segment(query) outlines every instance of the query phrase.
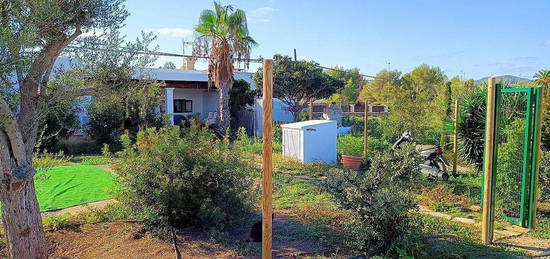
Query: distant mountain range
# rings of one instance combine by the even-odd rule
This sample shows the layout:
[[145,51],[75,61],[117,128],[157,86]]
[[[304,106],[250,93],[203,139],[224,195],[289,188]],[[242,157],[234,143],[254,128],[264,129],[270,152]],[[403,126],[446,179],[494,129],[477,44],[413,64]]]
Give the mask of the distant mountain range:
[[[528,83],[532,81],[529,79],[524,78],[510,75],[504,75],[502,76],[495,76],[497,83],[501,81],[501,80],[505,82],[504,83],[505,85],[509,85],[521,83]],[[476,84],[487,82],[488,77],[484,77],[475,81]]]

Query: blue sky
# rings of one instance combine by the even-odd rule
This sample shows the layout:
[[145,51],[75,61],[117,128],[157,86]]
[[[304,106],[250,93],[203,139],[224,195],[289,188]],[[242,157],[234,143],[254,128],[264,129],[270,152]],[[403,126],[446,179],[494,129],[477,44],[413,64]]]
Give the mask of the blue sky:
[[[531,78],[538,69],[550,69],[550,1],[544,0],[523,1],[503,0],[498,1],[450,0],[401,0],[372,1],[348,0],[222,0],[222,4],[230,4],[247,12],[250,33],[261,44],[253,50],[253,56],[269,57],[277,53],[291,55],[296,47],[299,58],[314,60],[325,66],[359,67],[363,73],[373,75],[387,66],[406,72],[423,63],[440,67],[448,76],[463,75],[468,78],[477,78],[507,74]],[[124,29],[129,38],[135,38],[142,30],[153,31],[158,35],[158,43],[162,51],[182,53],[181,37],[193,40],[192,31],[197,22],[200,11],[212,7],[212,1],[168,0],[127,0],[127,7],[131,14]],[[182,61],[177,58],[162,58],[157,62],[161,64],[169,60],[180,66]],[[199,64],[199,68],[204,68],[205,64]]]

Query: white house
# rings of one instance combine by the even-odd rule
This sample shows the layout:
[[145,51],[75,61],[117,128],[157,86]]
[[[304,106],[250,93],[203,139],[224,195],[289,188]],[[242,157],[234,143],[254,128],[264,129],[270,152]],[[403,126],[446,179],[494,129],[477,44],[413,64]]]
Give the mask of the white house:
[[[178,125],[183,119],[188,119],[192,116],[198,117],[202,121],[209,121],[214,122],[217,116],[217,112],[219,105],[219,92],[214,86],[208,87],[208,72],[195,70],[192,64],[188,59],[186,69],[171,69],[151,68],[143,69],[139,72],[165,83],[163,98],[164,98],[164,104],[159,111],[170,115],[170,120],[173,125]],[[262,133],[262,98],[256,100],[252,107],[248,107],[247,111],[250,115],[252,129],[248,129],[259,137]],[[278,99],[273,99],[273,121],[280,122],[293,122],[293,116],[289,111],[288,106],[284,104]],[[252,89],[256,89],[251,73],[245,72],[234,72],[234,80],[246,80]]]
[[[186,66],[179,69],[146,68],[139,71],[134,75],[137,80],[145,77],[163,81],[165,85],[162,97],[164,100],[159,112],[169,114],[172,125],[178,125],[184,118],[187,119],[192,116],[196,116],[202,121],[209,120],[214,123],[216,118],[219,104],[219,92],[214,86],[208,87],[208,71],[199,71],[194,69],[194,60],[189,58],[185,61]],[[250,125],[249,132],[253,132],[255,136],[261,136],[262,132],[262,99],[257,99],[253,105],[244,112],[251,121]],[[279,99],[273,99],[273,121],[280,122],[293,122],[293,116],[289,111],[288,106],[284,105]],[[61,57],[56,60],[54,67],[54,71],[65,70],[70,70],[75,66],[79,65],[77,61],[66,57]],[[234,72],[234,80],[246,80],[252,89],[256,89],[251,73],[245,72]],[[84,125],[89,121],[86,109],[90,102],[90,98],[86,98],[81,105],[82,111],[78,114],[81,124]],[[18,87],[16,78],[9,79],[16,88]],[[76,134],[80,135],[84,134],[84,130],[78,130]]]

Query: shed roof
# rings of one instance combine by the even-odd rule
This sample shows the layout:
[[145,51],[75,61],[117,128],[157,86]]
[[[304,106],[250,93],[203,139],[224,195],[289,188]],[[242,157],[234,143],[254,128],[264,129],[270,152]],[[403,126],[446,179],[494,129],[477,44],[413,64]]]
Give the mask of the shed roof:
[[299,129],[303,128],[308,127],[325,124],[336,124],[336,121],[330,120],[310,120],[306,121],[298,122],[294,123],[282,124],[281,127],[284,128],[290,128]]

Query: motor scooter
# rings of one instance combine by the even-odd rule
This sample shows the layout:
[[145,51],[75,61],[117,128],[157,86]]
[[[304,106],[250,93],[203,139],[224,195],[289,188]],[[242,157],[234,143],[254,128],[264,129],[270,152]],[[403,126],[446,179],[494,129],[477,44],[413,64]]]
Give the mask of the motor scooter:
[[[426,175],[431,179],[443,181],[447,181],[449,177],[447,170],[448,163],[445,160],[443,156],[444,151],[442,147],[438,145],[417,145],[416,149],[425,160],[425,162],[420,165],[422,173]],[[402,143],[409,142],[413,139],[411,131],[407,130],[402,135],[394,144],[393,147],[394,150],[399,149]]]

